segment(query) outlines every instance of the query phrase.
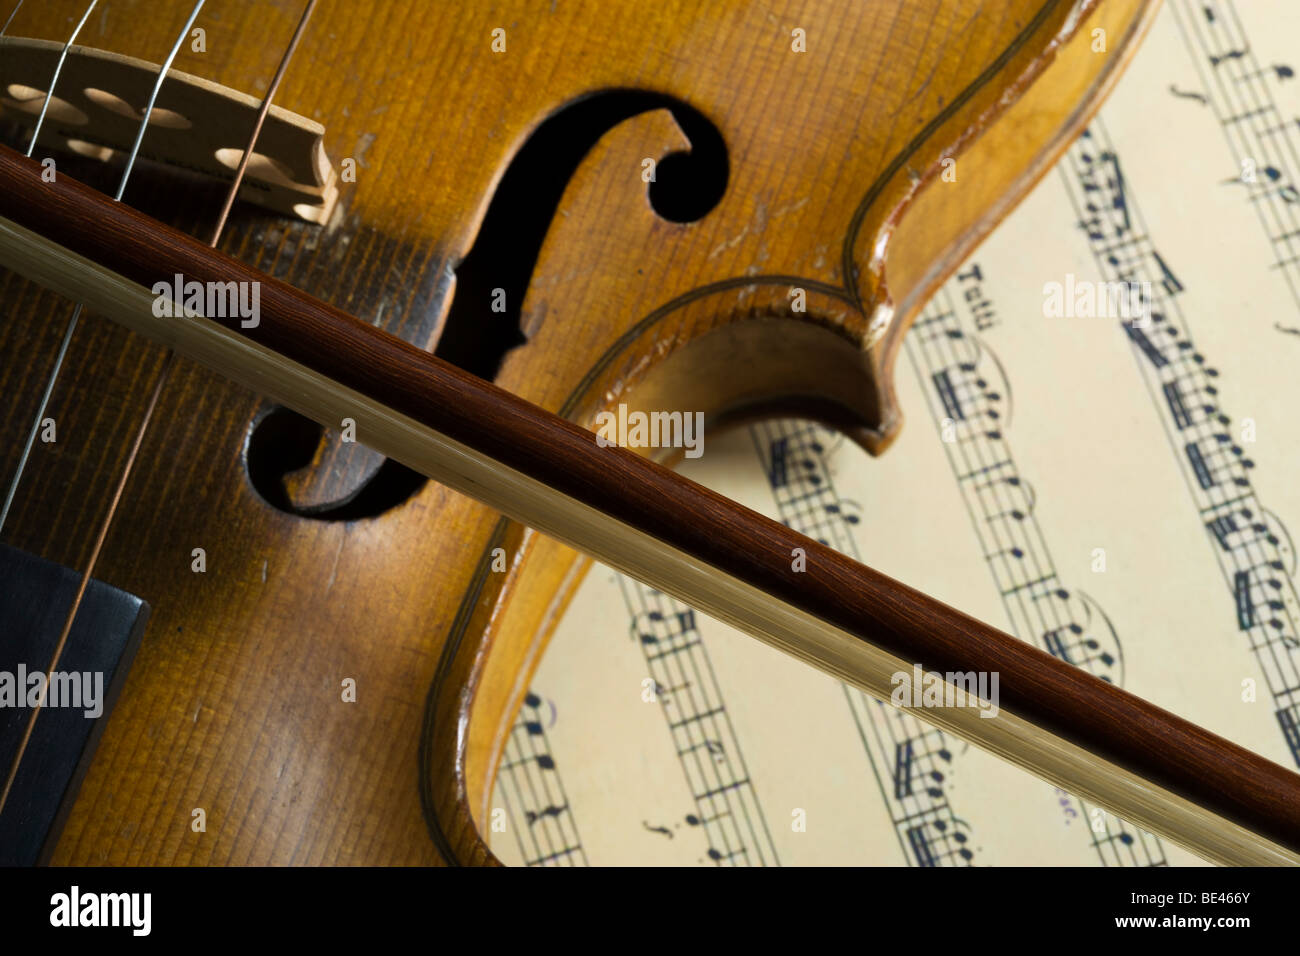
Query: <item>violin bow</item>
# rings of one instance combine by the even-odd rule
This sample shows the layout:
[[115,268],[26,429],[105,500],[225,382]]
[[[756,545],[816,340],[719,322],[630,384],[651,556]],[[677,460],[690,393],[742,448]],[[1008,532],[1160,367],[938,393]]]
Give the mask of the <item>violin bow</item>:
[[[623,448],[599,444],[596,435],[64,176],[45,183],[40,165],[0,146],[0,263],[320,423],[354,419],[358,439],[386,455],[883,700],[890,700],[897,674],[926,673],[944,681],[946,706],[926,706],[918,716],[1217,863],[1265,865],[1300,863],[1300,775],[933,599]],[[192,282],[252,282],[260,288],[260,318],[251,328],[235,317],[158,316],[154,285],[179,275]],[[966,704],[959,677],[972,672],[998,677],[998,713]]]

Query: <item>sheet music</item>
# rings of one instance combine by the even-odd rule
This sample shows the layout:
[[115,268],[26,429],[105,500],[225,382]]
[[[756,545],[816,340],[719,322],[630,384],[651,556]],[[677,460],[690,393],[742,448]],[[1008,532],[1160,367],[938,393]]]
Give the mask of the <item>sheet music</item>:
[[[1278,0],[1168,0],[1137,58],[1096,121],[1027,200],[942,289],[909,333],[898,366],[899,397],[908,421],[895,447],[877,461],[818,425],[784,420],[706,439],[706,454],[682,472],[1104,679],[1114,682],[1287,766],[1300,766],[1300,619],[1290,527],[1300,527],[1300,422],[1294,412],[1300,393],[1300,85],[1295,75],[1300,6]],[[509,864],[894,865],[1199,865],[1191,854],[788,658],[637,582],[595,566],[543,659],[506,756],[492,806],[505,809],[505,831],[490,834],[493,849]],[[1067,279],[1150,283],[1149,322],[1045,315],[1043,285]]]

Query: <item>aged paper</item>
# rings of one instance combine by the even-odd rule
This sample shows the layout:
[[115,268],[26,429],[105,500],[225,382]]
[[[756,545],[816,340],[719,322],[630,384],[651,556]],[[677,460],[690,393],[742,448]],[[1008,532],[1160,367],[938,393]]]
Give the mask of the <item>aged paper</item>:
[[[943,289],[911,331],[898,367],[899,397],[908,420],[897,445],[877,461],[823,428],[789,420],[706,438],[706,453],[682,472],[908,583],[1290,767],[1300,762],[1300,650],[1290,527],[1300,527],[1300,421],[1300,87],[1291,60],[1300,31],[1300,6],[1279,1],[1169,0],[1128,74],[1097,120],[1031,196]],[[1194,856],[857,692],[604,567],[593,568],[540,667],[501,772],[493,805],[504,830],[490,834],[494,851],[511,864],[1192,865]],[[1150,293],[1137,320],[1098,314],[1074,294],[1082,284],[1133,282]],[[1050,304],[1049,283],[1063,289],[1064,316]]]

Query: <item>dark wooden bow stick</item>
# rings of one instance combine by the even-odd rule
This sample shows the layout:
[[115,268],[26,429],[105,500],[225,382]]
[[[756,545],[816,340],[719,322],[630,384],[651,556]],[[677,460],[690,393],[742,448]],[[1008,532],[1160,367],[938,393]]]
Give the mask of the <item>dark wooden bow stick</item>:
[[[842,679],[887,699],[891,674],[919,663],[926,671],[998,673],[1001,687],[1000,714],[985,720],[976,708],[927,709],[925,718],[1219,862],[1256,863],[1300,862],[1300,776],[1108,684],[625,450],[600,446],[592,433],[526,402],[64,176],[43,183],[39,165],[0,148],[0,262],[321,421],[355,418],[361,440],[437,479],[674,595]],[[261,321],[243,329],[239,318],[176,318],[155,316],[153,286],[177,275],[196,281],[260,283]],[[806,571],[791,570],[796,548],[806,554]]]

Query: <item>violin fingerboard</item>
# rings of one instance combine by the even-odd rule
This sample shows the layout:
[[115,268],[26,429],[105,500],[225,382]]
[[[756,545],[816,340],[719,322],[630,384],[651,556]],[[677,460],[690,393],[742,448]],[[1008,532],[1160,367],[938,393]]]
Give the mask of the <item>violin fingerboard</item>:
[[[53,672],[60,677],[48,687],[46,704],[40,710],[0,818],[0,866],[43,864],[55,845],[133,659],[149,615],[149,606],[138,597],[92,578],[87,587],[62,654]],[[80,580],[81,573],[0,543],[0,635],[0,772],[7,777],[31,716],[29,675],[48,669]]]

